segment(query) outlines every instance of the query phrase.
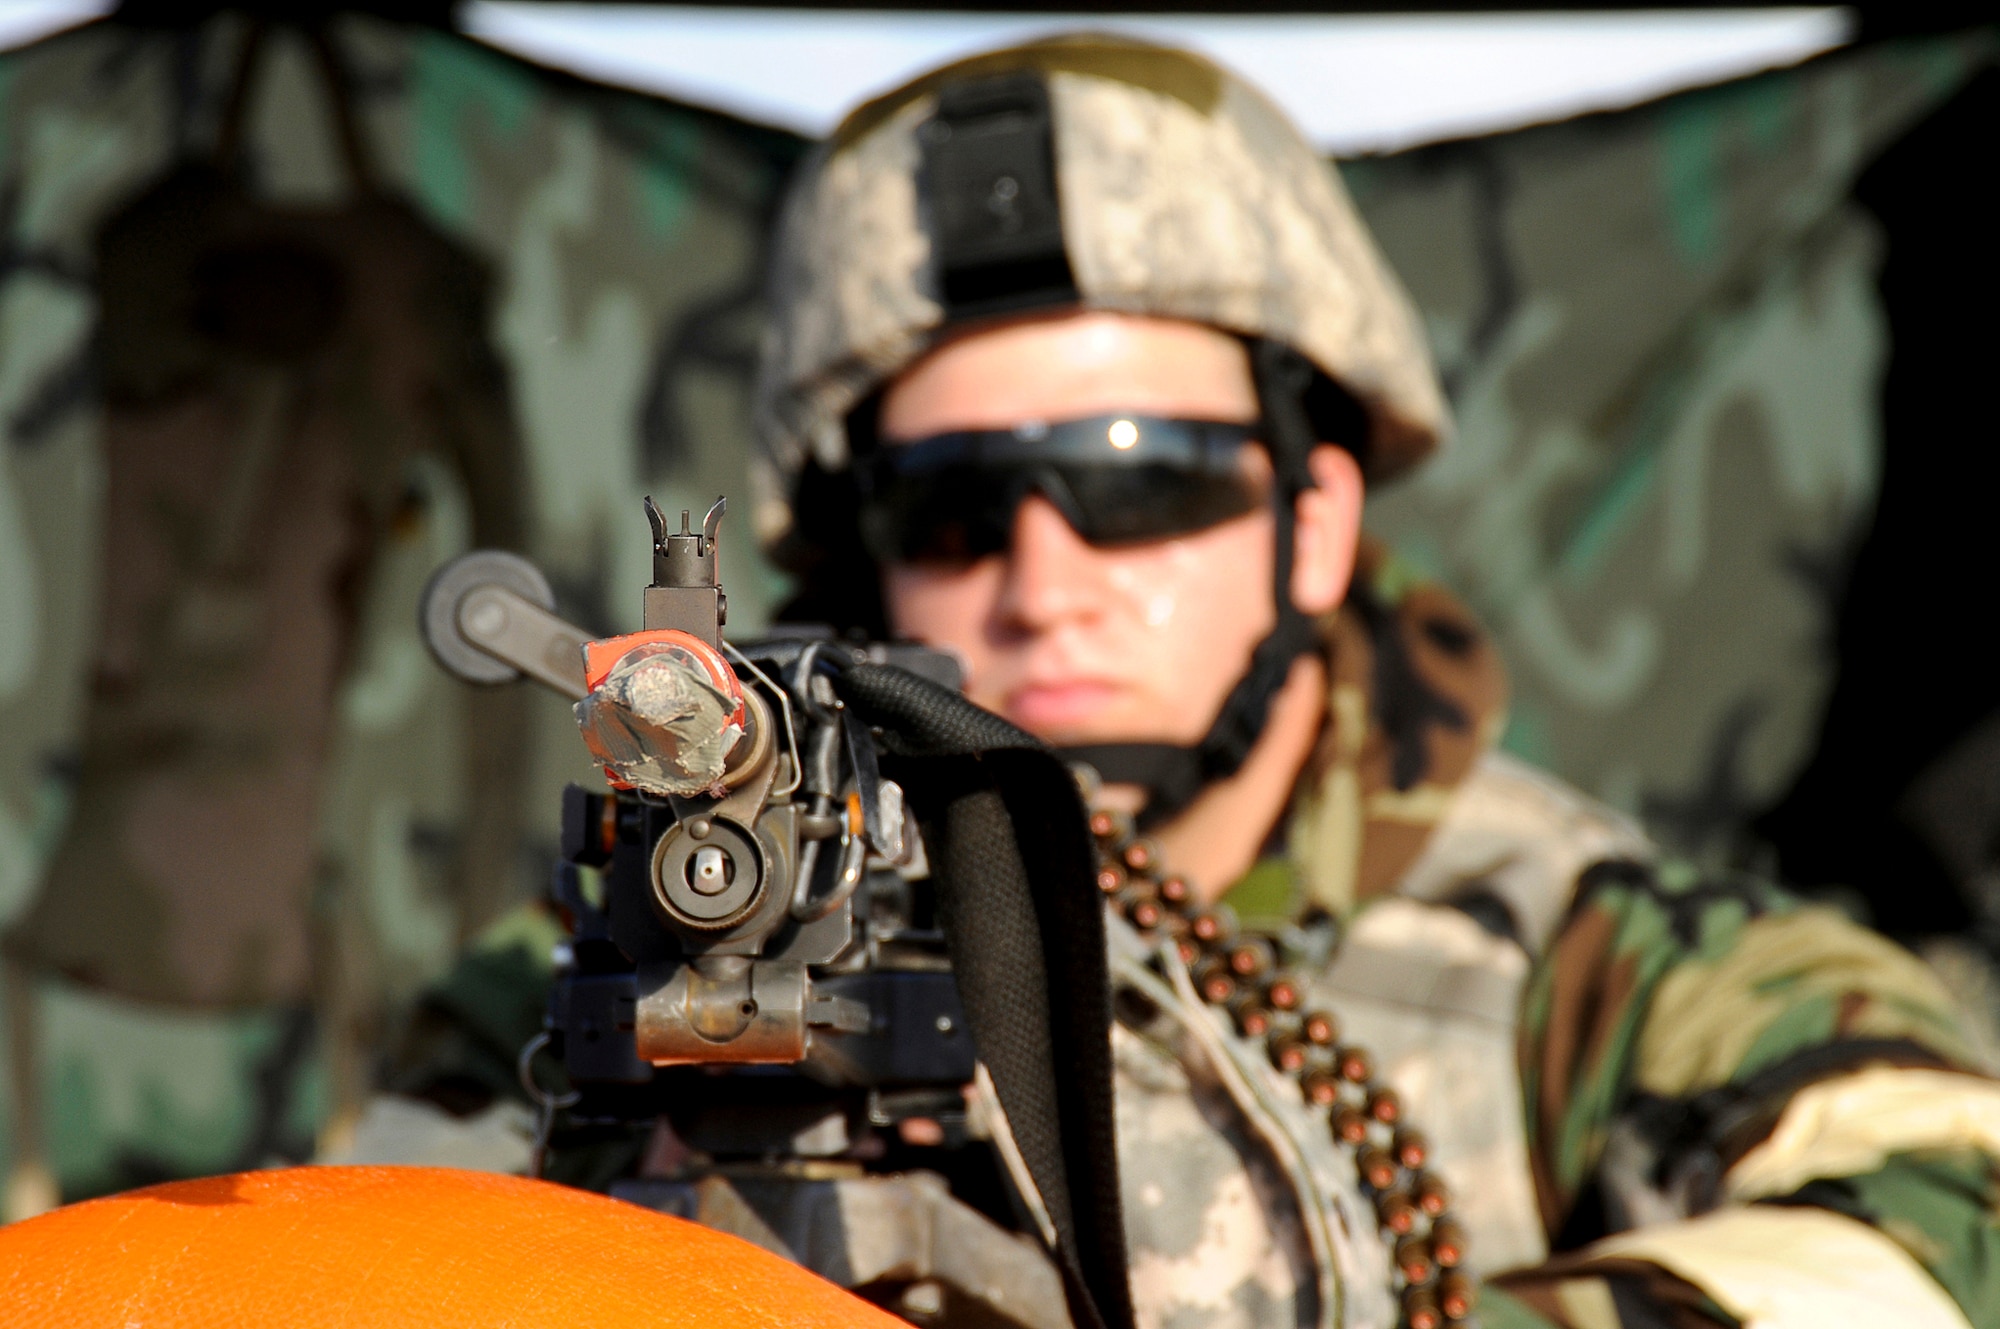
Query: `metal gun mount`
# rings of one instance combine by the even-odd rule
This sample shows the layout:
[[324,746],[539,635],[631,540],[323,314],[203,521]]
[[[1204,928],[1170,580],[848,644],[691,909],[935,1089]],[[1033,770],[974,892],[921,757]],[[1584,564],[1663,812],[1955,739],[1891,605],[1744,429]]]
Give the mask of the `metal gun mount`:
[[[677,532],[648,497],[654,564],[639,633],[598,639],[557,617],[547,582],[533,565],[515,555],[481,550],[445,566],[427,589],[422,619],[434,655],[458,677],[483,684],[530,677],[573,699],[588,730],[606,678],[629,658],[692,690],[722,680],[741,693],[741,726],[717,781],[697,793],[662,793],[627,786],[606,794],[572,786],[565,791],[556,896],[575,921],[574,962],[559,978],[551,1018],[572,1080],[641,1085],[662,1065],[802,1063],[822,1078],[841,1083],[965,1082],[974,1065],[938,933],[897,911],[893,897],[911,894],[897,870],[917,849],[898,786],[879,777],[871,737],[841,707],[815,663],[820,652],[849,649],[824,639],[781,638],[740,650],[722,639],[728,604],[717,573],[717,535],[727,502],[718,498],[696,530],[685,510]],[[627,737],[640,746],[700,738],[614,702],[611,733],[591,742],[601,761]],[[938,674],[946,658],[908,647],[874,647],[868,653]],[[878,888],[866,900],[875,925],[857,938],[856,899],[873,866]],[[889,1034],[890,1010],[923,1016]],[[622,783],[615,757],[606,769],[615,787]],[[688,661],[706,652],[710,675]]]

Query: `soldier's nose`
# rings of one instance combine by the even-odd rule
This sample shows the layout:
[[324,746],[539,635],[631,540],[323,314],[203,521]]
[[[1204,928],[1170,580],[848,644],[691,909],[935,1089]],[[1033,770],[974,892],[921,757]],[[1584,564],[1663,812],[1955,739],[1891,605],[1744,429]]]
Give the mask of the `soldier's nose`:
[[1029,495],[1015,511],[1009,547],[1006,553],[1001,608],[1008,620],[1031,630],[1042,629],[1067,619],[1090,613],[1098,597],[1094,596],[1088,569],[1090,549],[1053,504],[1038,493]]

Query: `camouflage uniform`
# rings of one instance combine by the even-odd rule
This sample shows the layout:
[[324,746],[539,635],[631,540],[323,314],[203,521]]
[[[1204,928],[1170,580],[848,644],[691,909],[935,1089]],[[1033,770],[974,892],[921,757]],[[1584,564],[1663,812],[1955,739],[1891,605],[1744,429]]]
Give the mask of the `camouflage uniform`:
[[1225,1019],[1201,1003],[1185,970],[1170,948],[1153,957],[1120,921],[1112,925],[1112,980],[1120,1022],[1113,1026],[1114,1084],[1122,1196],[1138,1324],[1189,1329],[1286,1324],[1391,1325],[1397,1322],[1386,1247],[1375,1235],[1375,1216],[1356,1185],[1353,1163],[1325,1129],[1323,1114],[1307,1108],[1296,1085],[1273,1071],[1260,1046],[1237,1037]]
[[1465,610],[1376,555],[1326,637],[1333,668],[1331,719],[1291,815],[1288,855],[1260,863],[1228,897],[1246,916],[1279,930],[1353,1038],[1370,1048],[1430,1138],[1488,1283],[1485,1323],[1602,1329],[1623,1324],[1979,1324],[2000,1313],[2000,1229],[1988,1198],[2000,1153],[2000,1093],[1958,1030],[1950,997],[1920,960],[1829,909],[1810,907],[1757,880],[1709,877],[1661,861],[1634,826],[1555,781],[1491,749],[1505,686],[1492,646]]

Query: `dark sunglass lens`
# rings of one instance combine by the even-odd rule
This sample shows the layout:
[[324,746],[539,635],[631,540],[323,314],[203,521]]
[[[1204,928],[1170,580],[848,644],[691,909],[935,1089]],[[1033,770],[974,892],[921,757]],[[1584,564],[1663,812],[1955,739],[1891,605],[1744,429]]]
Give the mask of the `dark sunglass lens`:
[[862,534],[870,553],[880,561],[963,564],[1007,549],[1018,504],[1030,492],[1040,491],[1060,509],[1079,535],[1094,545],[1131,544],[1193,533],[1255,510],[1266,500],[1265,488],[1236,469],[1249,430],[1241,426],[1135,416],[1066,422],[1031,437],[1022,430],[946,433],[902,446],[864,462]]
[[1062,477],[1077,510],[1079,534],[1094,545],[1119,545],[1191,534],[1256,510],[1266,501],[1262,488],[1245,476],[1161,466],[1112,466],[1108,467],[1064,467]]
[[870,553],[880,560],[896,562],[962,564],[1006,549],[1018,486],[978,468],[954,468],[932,474],[899,477],[865,505],[862,520],[863,537]]

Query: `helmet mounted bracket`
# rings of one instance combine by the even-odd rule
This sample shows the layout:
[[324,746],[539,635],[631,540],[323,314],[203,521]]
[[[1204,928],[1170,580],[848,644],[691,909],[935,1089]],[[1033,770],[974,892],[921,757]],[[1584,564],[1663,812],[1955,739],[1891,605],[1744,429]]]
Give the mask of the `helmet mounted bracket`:
[[944,303],[947,324],[1050,306],[1075,305],[1080,299],[1064,240],[1056,176],[1053,120],[1046,81],[1037,71],[1022,71],[951,83],[939,89],[936,112],[917,132],[923,158],[918,177],[920,208],[931,242],[936,296]]

